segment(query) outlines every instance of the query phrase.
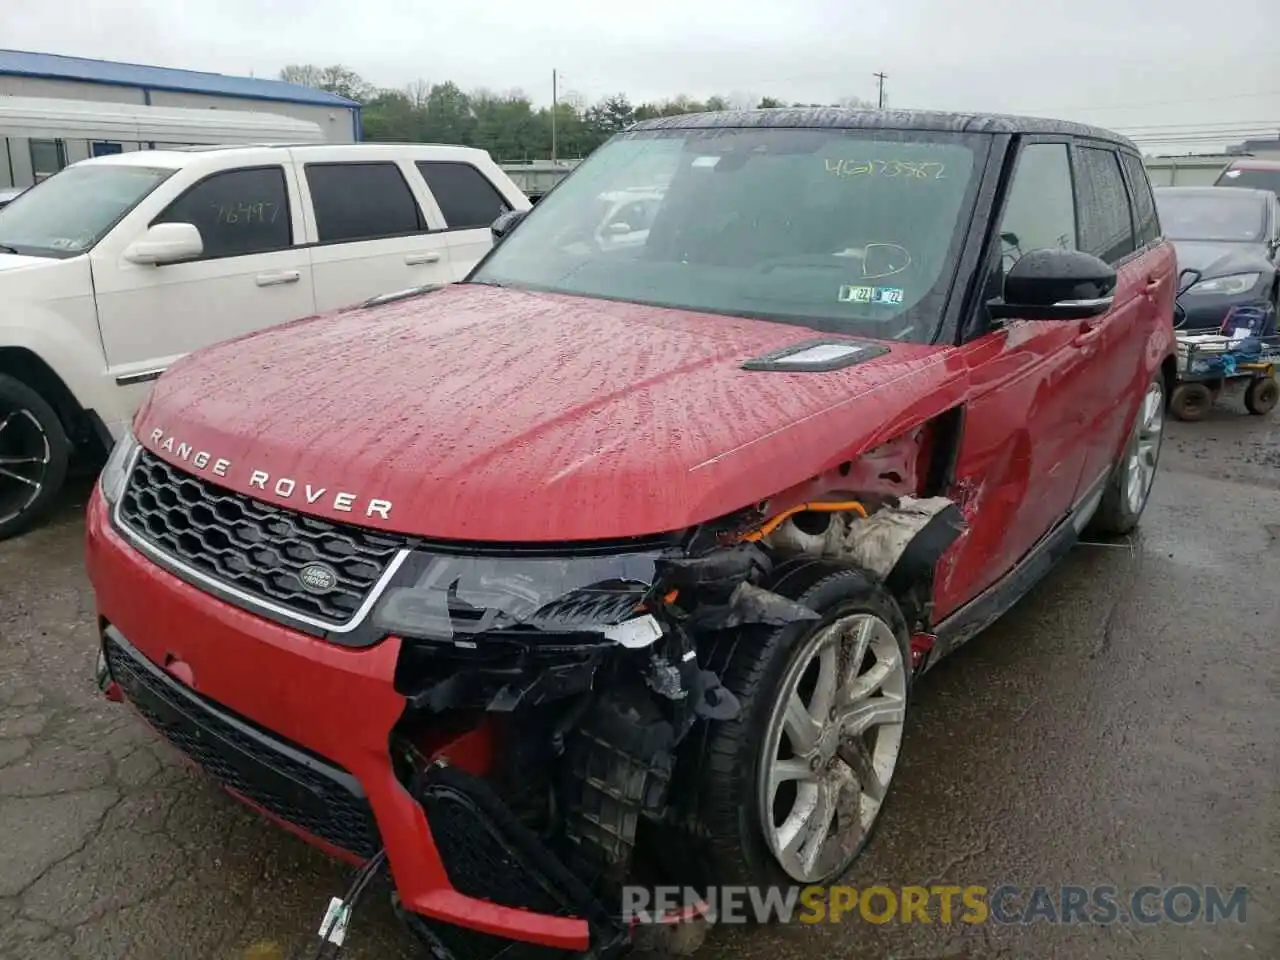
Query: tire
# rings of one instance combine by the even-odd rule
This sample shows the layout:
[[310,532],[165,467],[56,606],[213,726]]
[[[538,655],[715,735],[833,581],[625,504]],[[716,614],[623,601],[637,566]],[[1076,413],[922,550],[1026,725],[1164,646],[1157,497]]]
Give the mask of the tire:
[[1264,416],[1269,413],[1275,408],[1280,397],[1280,384],[1272,377],[1260,377],[1250,383],[1245,393],[1244,400],[1246,408],[1251,415]]
[[35,391],[17,379],[0,374],[0,540],[8,539],[28,529],[46,516],[63,486],[71,454],[71,446],[61,422],[53,408]]
[[1213,405],[1213,393],[1204,383],[1190,382],[1178,385],[1174,390],[1170,402],[1171,411],[1179,420],[1193,422],[1203,420]]
[[[1100,504],[1088,526],[1089,532],[1103,536],[1124,536],[1137,528],[1149,497],[1158,467],[1163,437],[1165,394],[1163,376],[1158,372],[1145,392],[1130,430],[1128,439],[1118,461],[1113,468]],[[1179,389],[1204,386],[1203,384],[1183,384],[1174,391],[1175,401]]]
[[[795,570],[773,589],[814,608],[823,619],[773,628],[755,627],[726,633],[714,645],[707,662],[743,706],[738,720],[708,723],[692,788],[698,836],[703,845],[700,882],[711,884],[793,885],[805,882],[829,882],[845,872],[869,842],[883,810],[901,749],[901,738],[909,691],[910,661],[907,625],[892,595],[862,572],[810,561]],[[874,620],[880,624],[872,650],[896,651],[903,677],[879,688],[883,696],[901,690],[900,706],[894,693],[892,708],[899,718],[876,727],[875,750],[879,750],[881,731],[887,731],[893,760],[870,823],[862,826],[855,841],[824,846],[817,879],[803,881],[784,870],[771,849],[762,820],[762,772],[772,727],[777,729],[776,709],[780,696],[794,683],[797,666],[807,658],[812,647],[838,622],[855,628]],[[833,767],[854,770],[841,756],[828,761]],[[880,654],[871,670],[879,668]]]

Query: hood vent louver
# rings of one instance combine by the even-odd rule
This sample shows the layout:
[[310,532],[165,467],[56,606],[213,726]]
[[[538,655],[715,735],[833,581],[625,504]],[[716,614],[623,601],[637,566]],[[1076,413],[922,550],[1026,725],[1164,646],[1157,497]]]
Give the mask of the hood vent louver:
[[768,354],[745,361],[742,365],[744,370],[786,372],[826,372],[844,368],[890,353],[889,347],[879,343],[839,338],[820,338],[794,344]]

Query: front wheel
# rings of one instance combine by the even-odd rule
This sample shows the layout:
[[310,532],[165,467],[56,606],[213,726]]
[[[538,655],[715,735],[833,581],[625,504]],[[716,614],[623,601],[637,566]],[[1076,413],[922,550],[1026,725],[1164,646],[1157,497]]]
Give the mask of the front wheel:
[[70,444],[56,412],[39,394],[17,379],[0,374],[0,541],[16,535],[43,517],[48,511],[64,482],[70,457]]
[[808,585],[788,594],[819,613],[822,620],[767,630],[742,630],[713,652],[710,662],[743,705],[738,720],[711,724],[696,791],[701,833],[708,840],[707,881],[713,884],[783,885],[827,883],[845,872],[866,845],[881,813],[901,751],[909,681],[908,635],[904,619],[893,597],[861,571],[812,565],[799,576],[809,578]]
[[[1138,526],[1151,492],[1162,446],[1165,404],[1165,390],[1162,376],[1158,372],[1145,392],[1120,459],[1114,467],[1102,500],[1090,524],[1090,531],[1107,537],[1129,534]],[[1200,384],[1183,384],[1178,390],[1190,386],[1204,386]]]

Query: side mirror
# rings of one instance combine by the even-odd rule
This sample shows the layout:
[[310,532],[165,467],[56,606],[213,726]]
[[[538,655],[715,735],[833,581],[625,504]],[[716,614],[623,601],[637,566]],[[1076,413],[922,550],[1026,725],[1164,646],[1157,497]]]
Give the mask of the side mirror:
[[1197,283],[1201,279],[1203,275],[1201,271],[1191,268],[1187,268],[1180,271],[1178,277],[1178,283],[1175,296],[1179,297]]
[[502,214],[492,223],[491,228],[492,239],[495,244],[504,239],[527,215],[528,211],[524,210],[511,210]]
[[1063,320],[1085,319],[1106,313],[1112,306],[1117,278],[1115,270],[1097,257],[1078,251],[1046,248],[1027,252],[1015,262],[1005,275],[1003,297],[987,304],[992,319]]
[[164,223],[152,225],[142,237],[128,246],[123,255],[125,260],[139,265],[160,265],[198,257],[204,252],[202,238],[197,227],[189,223]]

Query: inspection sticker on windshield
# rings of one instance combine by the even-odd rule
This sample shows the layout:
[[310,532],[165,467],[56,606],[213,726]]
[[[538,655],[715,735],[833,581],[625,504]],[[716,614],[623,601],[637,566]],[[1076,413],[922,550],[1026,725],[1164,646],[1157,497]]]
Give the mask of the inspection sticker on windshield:
[[838,297],[838,302],[879,304],[884,305],[897,305],[902,303],[904,298],[904,292],[901,288],[889,287],[877,287],[862,285],[842,285],[839,290]]

